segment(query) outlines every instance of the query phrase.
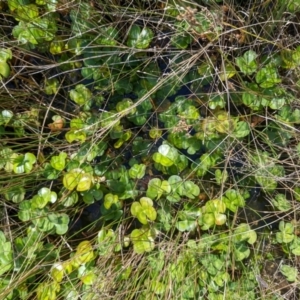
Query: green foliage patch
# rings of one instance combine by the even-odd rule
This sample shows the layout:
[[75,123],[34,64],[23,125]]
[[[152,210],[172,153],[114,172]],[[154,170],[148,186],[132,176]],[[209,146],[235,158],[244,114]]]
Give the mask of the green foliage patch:
[[[299,145],[300,46],[297,38],[300,30],[300,7],[296,1],[252,2],[247,7],[240,1],[133,1],[126,7],[125,1],[78,1],[10,0],[0,4],[0,38],[0,82],[2,86],[0,105],[0,200],[1,209],[0,254],[0,299],[20,299],[212,299],[278,299],[288,293],[299,297],[298,258],[300,254],[299,217],[300,185],[298,181]],[[269,281],[266,262],[278,263],[279,257],[283,262],[277,268],[290,291]]]

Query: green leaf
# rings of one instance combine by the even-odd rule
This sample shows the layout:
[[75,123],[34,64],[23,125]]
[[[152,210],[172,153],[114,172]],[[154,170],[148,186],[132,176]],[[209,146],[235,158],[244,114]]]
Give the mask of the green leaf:
[[231,78],[236,74],[236,70],[234,66],[230,63],[225,63],[225,65],[222,64],[221,71],[219,75],[219,77],[221,81],[225,81]]
[[175,224],[176,228],[180,231],[182,232],[186,231],[189,232],[193,231],[196,227],[197,223],[195,220],[184,220],[180,221],[177,221]]
[[23,200],[19,205],[18,217],[21,221],[25,222],[31,220],[33,215],[32,213],[31,202],[32,201],[27,200]]
[[186,33],[178,33],[180,34],[176,34],[172,35],[171,41],[172,45],[178,49],[183,50],[187,48],[190,44],[192,42],[192,38],[190,34]]
[[11,49],[1,48],[0,49],[0,61],[6,61],[12,59],[13,55],[12,57],[12,53]]
[[10,242],[6,241],[6,238],[3,232],[1,230],[0,233],[0,241],[1,245],[0,250],[0,276],[1,276],[8,271],[13,268],[13,257],[12,246]]
[[86,141],[86,133],[84,131],[80,130],[71,130],[66,133],[65,137],[68,142],[71,143],[74,141],[78,141],[82,143]]
[[113,46],[117,44],[118,32],[119,31],[115,28],[111,26],[107,26],[109,27],[105,27],[105,28],[98,39],[97,38],[96,43],[100,45]]
[[11,72],[10,67],[7,63],[7,62],[0,60],[0,78],[1,80],[3,76],[5,78],[9,77],[10,73]]
[[27,173],[28,173],[32,170],[33,166],[34,163],[35,165],[36,159],[36,158],[34,154],[30,153],[26,153],[25,155],[20,155],[15,158],[13,164],[13,169],[16,174]]
[[293,254],[299,256],[300,256],[300,238],[297,236],[296,236],[290,245],[290,249]]
[[167,167],[171,166],[175,163],[179,156],[178,151],[174,148],[170,146],[167,144],[162,144],[158,149],[158,153],[154,153],[153,158],[153,159],[155,162]]
[[[78,202],[78,193],[75,191],[74,191],[70,193],[63,199],[62,203],[64,207],[71,207]],[[88,204],[90,204],[89,202]]]
[[110,193],[108,194],[106,194],[104,198],[104,202],[103,204],[104,206],[107,210],[110,209],[113,204],[117,204],[119,201],[119,199],[117,195],[114,195]]
[[213,95],[209,101],[208,105],[210,109],[214,109],[213,110],[218,108],[221,109],[225,107],[225,103],[224,96],[222,95]]
[[46,178],[50,180],[57,179],[59,177],[60,173],[59,171],[54,169],[49,163],[46,163],[44,169],[43,174]]
[[295,237],[294,232],[294,226],[290,223],[285,223],[284,221],[280,221],[279,226],[279,228],[280,232],[277,232],[276,235],[276,240],[280,243],[289,243],[293,241]]
[[151,42],[154,35],[151,29],[144,27],[142,30],[138,25],[134,24],[135,25],[132,25],[129,31],[128,36],[127,45],[130,47],[140,49],[144,49],[148,48]]
[[67,214],[62,213],[60,214],[49,214],[48,217],[49,221],[54,225],[56,234],[61,235],[63,235],[68,231],[69,217]]
[[136,217],[137,217],[139,221],[143,224],[148,224],[148,220],[153,221],[156,219],[157,215],[156,211],[153,207],[153,202],[150,198],[146,197],[142,197],[140,200],[140,202],[133,202],[131,206],[131,214]]
[[248,50],[250,51],[245,52],[242,57],[237,57],[236,59],[236,63],[242,72],[246,75],[252,75],[257,69],[257,64],[256,59],[258,55],[252,50]]
[[140,179],[144,177],[146,169],[146,165],[142,164],[134,164],[129,171],[129,176],[134,179]]
[[110,253],[115,246],[116,241],[117,237],[115,232],[111,229],[101,229],[98,233],[97,239],[98,243],[98,247],[97,249],[100,255],[105,255]]
[[103,192],[99,188],[100,185],[97,186],[97,184],[90,189],[81,193],[81,194],[83,197],[84,202],[87,204],[91,204],[102,199],[103,197]]
[[122,208],[121,202],[119,201],[118,203],[112,204],[112,206],[108,210],[103,206],[105,205],[101,205],[101,214],[103,215],[103,219],[108,221],[111,220],[119,220],[122,216],[123,212],[121,208]]
[[146,193],[147,197],[151,198],[152,199],[158,199],[164,194],[169,194],[171,191],[171,187],[168,181],[164,180],[162,181],[158,178],[154,178],[150,180],[148,184],[148,188]]
[[174,163],[175,162],[170,159],[166,157],[159,153],[154,153],[153,155],[153,159],[155,162],[167,167],[172,166]]
[[255,77],[257,83],[263,88],[269,88],[275,86],[276,84],[281,82],[281,79],[279,78],[278,77],[277,69],[271,66],[267,66],[258,71]]
[[179,189],[179,195],[184,196],[185,196],[191,199],[195,199],[200,193],[200,190],[198,186],[191,181],[188,180],[183,182],[182,189]]
[[280,194],[280,193],[276,195],[275,198],[271,200],[274,206],[281,211],[287,211],[291,209],[292,208],[291,204],[286,198],[284,194]]
[[85,240],[87,241],[83,241],[77,246],[76,251],[76,252],[73,258],[75,264],[76,263],[78,265],[82,265],[87,263],[93,261],[95,257],[92,244],[90,243],[92,242]]
[[140,229],[135,229],[131,232],[130,237],[132,242],[134,246],[134,250],[137,254],[141,254],[145,252],[149,252],[153,250],[155,246],[154,239],[155,237],[152,231],[151,231],[145,228]]
[[82,174],[78,183],[76,190],[81,192],[89,190],[92,186],[93,182],[93,176],[91,174],[87,173],[83,174]]
[[78,184],[81,176],[82,170],[75,169],[65,174],[63,178],[63,184],[66,189],[70,190],[74,190]]
[[25,189],[22,187],[17,186],[17,187],[10,188],[4,195],[6,200],[7,200],[11,201],[15,203],[19,203],[24,200],[25,196]]
[[245,244],[241,243],[240,244],[236,244],[233,253],[236,261],[241,261],[249,257],[250,253],[250,249]]
[[246,241],[251,245],[255,243],[257,239],[257,235],[255,231],[251,229],[249,225],[245,223],[241,223],[235,228],[234,233],[234,237],[233,239],[234,243],[240,243],[244,241]]
[[17,20],[28,21],[32,21],[39,17],[39,12],[38,7],[34,4],[30,4],[28,5],[19,5],[17,8],[17,12],[18,18],[16,18]]
[[55,169],[59,171],[62,171],[65,167],[67,155],[65,152],[61,152],[58,156],[52,156],[50,161],[50,165]]
[[36,289],[36,291],[37,299],[42,300],[52,300],[57,299],[57,293],[58,293],[60,289],[60,285],[57,281],[47,282],[46,281],[39,284],[38,285]]
[[289,266],[290,265],[286,265],[282,264],[280,268],[280,272],[284,275],[289,282],[295,282],[297,279],[298,273],[297,268]]
[[58,283],[62,281],[63,278],[65,273],[63,264],[59,262],[60,263],[54,263],[50,271],[50,275],[54,281],[58,282]]
[[78,276],[80,280],[84,285],[88,285],[89,286],[94,284],[98,277],[97,276],[95,273],[95,270],[91,269],[92,270],[86,270],[86,266],[84,265],[83,265],[79,267],[78,272]]
[[222,185],[227,181],[228,177],[228,172],[226,170],[220,171],[222,170],[218,169],[215,172],[215,176],[217,184]]
[[82,84],[77,84],[79,85],[76,85],[75,89],[71,90],[69,94],[70,94],[71,101],[72,100],[79,105],[85,105],[91,101],[92,95],[91,91],[86,87]]
[[236,138],[243,138],[249,135],[250,133],[250,126],[248,122],[242,121],[238,121],[235,129],[233,133]]
[[41,188],[38,192],[38,195],[36,195],[32,198],[31,202],[31,206],[34,210],[34,208],[38,208],[40,209],[45,207],[49,202],[54,203],[55,203],[57,199],[57,195],[54,191],[53,193],[49,188],[43,187],[45,188]]
[[82,169],[78,168],[75,168],[66,173],[63,178],[63,183],[65,188],[69,190],[72,190],[76,188],[76,190],[81,192],[89,190],[91,188],[93,181],[93,176],[89,173],[85,173]]
[[230,189],[226,191],[225,196],[224,198],[223,196],[223,200],[227,208],[233,212],[237,212],[238,208],[240,207],[244,207],[245,205],[245,201],[241,194],[239,193],[235,190]]

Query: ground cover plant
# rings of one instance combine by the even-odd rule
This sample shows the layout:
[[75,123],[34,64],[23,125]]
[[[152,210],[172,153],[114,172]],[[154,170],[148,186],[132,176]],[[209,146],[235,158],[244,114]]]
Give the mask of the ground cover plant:
[[299,171],[300,158],[300,42],[300,4],[299,0],[256,1],[230,0],[193,1],[99,0],[90,1],[38,0],[10,0],[0,3],[0,80],[1,88],[0,111],[0,299],[210,299],[299,299],[300,218],[299,214],[300,188]]

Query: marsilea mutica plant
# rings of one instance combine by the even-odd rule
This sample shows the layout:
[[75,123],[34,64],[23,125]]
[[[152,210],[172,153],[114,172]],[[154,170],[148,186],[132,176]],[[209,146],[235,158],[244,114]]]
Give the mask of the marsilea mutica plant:
[[[299,183],[296,175],[299,162],[299,87],[300,45],[294,38],[299,29],[299,4],[276,2],[278,14],[269,19],[267,4],[255,4],[252,12],[240,7],[240,1],[229,3],[225,1],[198,2],[172,1],[161,2],[133,1],[127,8],[124,1],[48,1],[10,0],[0,5],[1,19],[0,78],[3,92],[0,104],[0,161],[2,221],[0,259],[0,294],[3,299],[28,299],[34,295],[38,299],[92,299],[118,296],[126,289],[126,299],[133,299],[138,289],[140,299],[162,299],[168,297],[174,299],[220,299],[239,290],[240,296],[255,299],[270,290],[270,283],[262,292],[255,277],[263,275],[260,264],[263,260],[274,260],[279,255],[286,260],[281,272],[288,282],[298,283],[299,277],[292,258],[300,253],[298,222]],[[264,234],[271,223],[277,232],[267,242]],[[260,251],[266,244],[278,247],[268,255]],[[253,13],[258,8],[259,16],[267,22],[259,21]],[[246,272],[246,263],[258,274]],[[279,13],[290,12],[284,19]]]

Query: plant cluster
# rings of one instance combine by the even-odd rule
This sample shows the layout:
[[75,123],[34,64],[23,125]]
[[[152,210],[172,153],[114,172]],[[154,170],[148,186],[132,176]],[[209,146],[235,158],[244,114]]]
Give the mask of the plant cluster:
[[300,1],[251,2],[251,6],[245,8],[242,1],[132,1],[130,5],[125,1],[9,0],[0,4],[1,23],[0,78],[2,93],[0,103],[0,180],[1,201],[0,260],[0,294],[2,299],[117,299],[281,299],[275,284],[264,279],[263,261],[276,261],[280,256],[285,262],[278,267],[289,289],[280,291],[293,299],[299,299],[299,279],[297,258],[300,254],[299,219],[300,183],[298,176],[300,148],[299,128],[300,120],[300,45],[298,39],[300,28]]

